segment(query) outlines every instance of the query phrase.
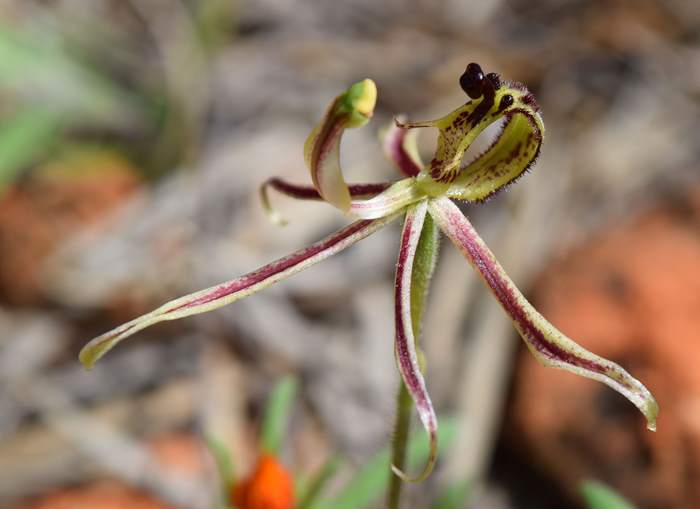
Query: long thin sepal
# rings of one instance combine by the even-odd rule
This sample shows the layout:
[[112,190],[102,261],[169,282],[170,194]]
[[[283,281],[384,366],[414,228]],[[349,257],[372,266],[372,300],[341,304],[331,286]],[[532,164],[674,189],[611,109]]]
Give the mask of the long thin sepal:
[[315,243],[243,276],[171,301],[151,312],[124,324],[90,341],[80,352],[80,361],[89,369],[106,353],[124,339],[149,326],[162,321],[177,319],[213,310],[253,294],[295,274],[327,258],[375,232],[397,217],[393,215],[377,220],[364,220],[358,221],[344,228]]
[[648,430],[655,430],[658,405],[648,389],[617,364],[596,355],[586,350],[560,332],[532,307],[505,272],[492,253],[474,229],[470,222],[448,198],[441,198],[430,202],[429,210],[431,215],[442,230],[453,242],[477,271],[513,321],[514,325],[537,360],[544,365],[558,368],[605,383],[631,401],[646,417]]
[[[278,177],[273,177],[264,182],[259,189],[261,203],[271,222],[283,226],[288,222],[271,205],[269,194],[269,190],[273,189],[282,194],[295,199],[321,201],[322,197],[314,187],[290,183]],[[371,197],[380,193],[390,187],[391,183],[370,183],[366,184],[352,184],[348,186],[350,196],[354,198],[364,198]]]
[[406,119],[403,117],[397,117],[394,122],[382,133],[382,144],[384,153],[389,160],[395,165],[398,170],[406,176],[411,177],[418,175],[424,165],[419,156],[416,137],[417,131],[398,127]]
[[372,80],[366,79],[352,85],[348,90],[333,100],[321,121],[316,126],[309,135],[304,145],[304,155],[314,186],[325,201],[345,212],[349,211],[351,199],[350,193],[343,177],[340,165],[340,142],[345,129],[359,127],[367,123],[373,114],[377,94],[376,85]]
[[395,325],[396,329],[395,350],[398,367],[405,385],[413,399],[420,419],[429,437],[430,443],[430,454],[423,470],[417,477],[409,477],[394,466],[392,466],[394,473],[406,481],[415,482],[425,479],[433,469],[437,453],[437,418],[420,368],[413,330],[411,298],[411,286],[414,260],[421,235],[427,210],[426,200],[409,208],[404,224],[396,270],[395,295]]

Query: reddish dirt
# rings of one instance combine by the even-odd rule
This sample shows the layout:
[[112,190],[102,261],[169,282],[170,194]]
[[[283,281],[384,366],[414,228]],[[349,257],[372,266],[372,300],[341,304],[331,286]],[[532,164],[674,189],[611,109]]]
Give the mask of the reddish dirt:
[[172,509],[172,507],[162,503],[142,492],[129,488],[117,483],[110,482],[63,490],[50,494],[25,509],[161,509]]
[[92,153],[73,155],[46,165],[0,194],[0,300],[21,306],[41,303],[41,277],[42,263],[61,241],[88,225],[98,220],[122,202],[126,196],[138,187],[139,179],[136,172],[125,160],[111,153]]
[[700,371],[696,365],[700,360],[700,188],[688,199],[654,211],[610,229],[549,269],[535,292],[535,305],[561,330],[591,350],[624,366],[653,392],[661,407],[657,433],[646,431],[643,418],[630,403],[604,385],[557,370],[542,368],[525,352],[519,360],[509,433],[512,442],[571,494],[582,479],[602,478],[644,508],[694,509],[700,506]]
[[196,477],[201,474],[206,470],[205,459],[208,454],[201,440],[191,434],[185,433],[172,433],[153,438],[149,442],[149,447],[160,464],[166,468],[188,476]]
[[[99,481],[88,485],[56,490],[41,497],[26,505],[21,506],[21,509],[171,509],[172,507],[143,491],[132,488],[117,481]],[[153,438],[147,443],[161,467],[176,474],[194,477],[201,475],[205,470],[205,454],[200,440],[193,435],[184,433],[170,433]]]

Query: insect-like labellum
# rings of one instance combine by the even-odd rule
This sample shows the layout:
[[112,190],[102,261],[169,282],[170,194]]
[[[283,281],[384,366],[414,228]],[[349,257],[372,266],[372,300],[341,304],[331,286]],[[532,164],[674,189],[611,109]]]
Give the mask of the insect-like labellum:
[[[405,217],[396,271],[394,319],[396,323],[395,348],[398,369],[430,439],[429,460],[423,471],[412,479],[421,480],[431,472],[437,449],[437,419],[418,360],[417,334],[425,296],[434,266],[440,230],[453,242],[492,292],[537,360],[544,365],[559,368],[605,383],[629,399],[646,416],[648,429],[654,429],[658,407],[650,392],[620,366],[589,352],[561,333],[533,308],[511,280],[468,220],[451,199],[473,202],[483,201],[514,182],[530,168],[539,154],[544,135],[544,127],[537,102],[522,83],[504,81],[495,73],[484,74],[479,65],[471,63],[460,78],[460,85],[471,100],[440,119],[420,122],[407,122],[398,119],[384,134],[384,151],[404,178],[392,184],[346,184],[340,165],[340,144],[344,130],[365,125],[372,116],[377,96],[375,83],[367,79],[355,84],[332,101],[325,115],[307,138],[304,151],[313,186],[291,184],[275,177],[262,185],[261,194],[265,208],[280,222],[271,207],[267,190],[271,188],[293,198],[322,200],[355,218],[355,222],[319,241],[245,275],[175,300],[94,339],[82,349],[80,359],[88,368],[122,340],[153,324],[213,310],[255,293],[311,266],[368,236],[400,216]],[[465,151],[484,128],[503,119],[502,129],[490,147],[468,164],[461,163]],[[413,128],[436,127],[439,131],[436,153],[429,164],[424,164],[418,153]]]
[[[419,179],[419,184],[427,194],[436,195],[447,193],[452,197],[470,201],[484,200],[511,183],[529,169],[539,155],[544,129],[539,106],[523,84],[515,82],[503,82],[497,73],[484,73],[478,64],[470,63],[460,78],[460,85],[471,100],[461,107],[442,118],[430,121],[397,123],[402,128],[435,127],[439,129],[437,148],[435,155]],[[489,148],[468,164],[463,163],[464,154],[473,141],[484,129],[498,120],[504,121],[501,131]],[[463,192],[465,182],[472,183],[467,192]]]

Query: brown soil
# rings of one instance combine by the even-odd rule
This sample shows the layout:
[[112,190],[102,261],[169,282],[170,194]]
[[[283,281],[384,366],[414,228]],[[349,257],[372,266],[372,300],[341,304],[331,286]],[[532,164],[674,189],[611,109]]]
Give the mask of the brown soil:
[[99,152],[86,154],[72,155],[38,169],[21,182],[15,184],[0,197],[0,299],[10,304],[23,305],[39,304],[42,299],[41,278],[42,262],[64,240],[84,227],[95,222],[122,202],[127,195],[137,188],[139,180],[135,171],[124,159],[112,154]]

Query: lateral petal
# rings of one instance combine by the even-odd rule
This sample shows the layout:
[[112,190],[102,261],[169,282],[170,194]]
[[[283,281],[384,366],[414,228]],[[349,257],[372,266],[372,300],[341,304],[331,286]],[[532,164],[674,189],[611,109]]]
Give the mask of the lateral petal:
[[151,312],[126,323],[91,340],[80,352],[80,361],[90,370],[95,362],[120,342],[135,333],[158,322],[177,319],[196,314],[207,312],[221,307],[253,294],[301,271],[333,255],[375,232],[397,217],[393,215],[381,219],[357,221],[317,242],[245,275],[220,284],[171,301]]
[[[270,220],[274,223],[282,226],[287,224],[286,220],[272,207],[269,196],[269,189],[272,188],[280,193],[295,199],[306,200],[323,200],[315,187],[296,184],[288,182],[283,179],[277,177],[273,177],[264,182],[260,187],[259,192],[261,203]],[[348,189],[351,197],[370,197],[378,194],[390,187],[391,183],[370,183],[366,184],[349,184]]]

